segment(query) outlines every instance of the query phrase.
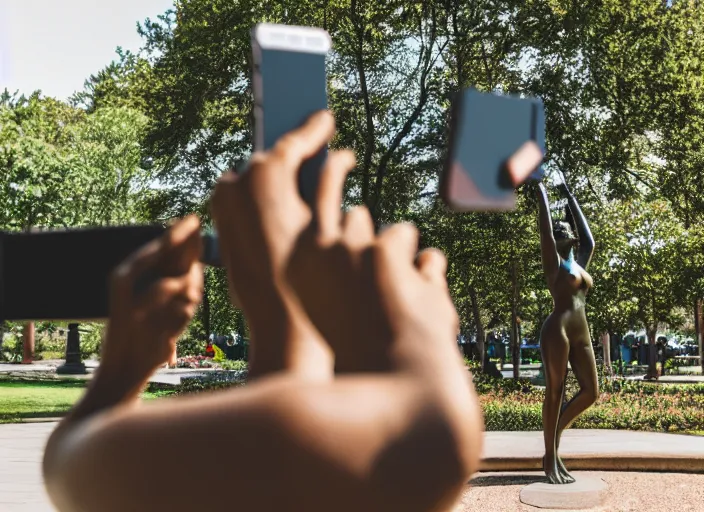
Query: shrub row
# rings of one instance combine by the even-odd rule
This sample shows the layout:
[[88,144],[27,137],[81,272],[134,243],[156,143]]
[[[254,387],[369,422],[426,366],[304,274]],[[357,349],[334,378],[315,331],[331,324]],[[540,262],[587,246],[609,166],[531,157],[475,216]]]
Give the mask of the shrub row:
[[[652,395],[644,398],[631,395],[612,395],[604,394],[595,405],[590,408],[575,421],[572,428],[593,429],[608,429],[671,432],[683,432],[702,429],[704,425],[704,397],[700,395],[693,397],[681,397],[661,395]],[[542,430],[542,394],[537,394],[529,400],[486,395],[480,397],[487,431],[528,430]]]

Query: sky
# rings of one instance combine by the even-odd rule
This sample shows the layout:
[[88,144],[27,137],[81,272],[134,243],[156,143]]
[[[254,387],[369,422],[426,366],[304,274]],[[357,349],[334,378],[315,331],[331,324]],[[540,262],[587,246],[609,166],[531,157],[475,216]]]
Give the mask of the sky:
[[115,51],[118,46],[135,52],[141,45],[141,39],[136,30],[136,23],[148,17],[153,19],[174,5],[172,0],[42,0],[0,0],[0,92],[6,88],[13,92],[29,94],[40,88],[44,95],[64,100],[83,87],[84,81],[117,58]]

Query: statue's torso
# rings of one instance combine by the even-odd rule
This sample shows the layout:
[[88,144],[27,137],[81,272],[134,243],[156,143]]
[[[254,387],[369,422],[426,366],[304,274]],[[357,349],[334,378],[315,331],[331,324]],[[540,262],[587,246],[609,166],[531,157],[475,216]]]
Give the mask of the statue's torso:
[[586,304],[586,296],[593,283],[590,275],[574,260],[565,260],[561,258],[560,264],[557,270],[548,280],[548,286],[554,301],[554,310],[545,323],[544,328],[548,332],[563,332],[569,338],[573,340],[590,337],[585,308]]

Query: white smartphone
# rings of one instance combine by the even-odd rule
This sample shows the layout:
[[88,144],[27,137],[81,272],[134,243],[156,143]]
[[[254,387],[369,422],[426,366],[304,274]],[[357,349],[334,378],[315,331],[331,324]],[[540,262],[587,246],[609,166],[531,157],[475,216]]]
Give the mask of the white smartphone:
[[[326,31],[318,28],[270,24],[258,24],[252,32],[253,64],[253,86],[255,105],[255,150],[270,150],[282,135],[301,126],[314,113],[327,108],[326,57],[332,45],[330,36]],[[319,176],[326,159],[327,148],[323,148],[320,153],[303,163],[299,177],[299,190],[304,200],[311,203],[315,197]]]

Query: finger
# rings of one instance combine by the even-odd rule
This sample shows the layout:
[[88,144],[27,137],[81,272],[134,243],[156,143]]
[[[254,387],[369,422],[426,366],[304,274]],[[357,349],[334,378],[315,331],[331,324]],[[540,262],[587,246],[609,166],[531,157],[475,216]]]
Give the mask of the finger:
[[188,302],[183,301],[181,297],[172,297],[159,311],[154,313],[151,317],[152,325],[159,326],[159,329],[170,337],[178,336],[195,315],[198,305]]
[[313,156],[325,146],[333,137],[335,130],[335,121],[330,111],[320,111],[309,118],[303,126],[286,134],[278,140],[271,152],[272,156],[284,165],[284,171],[290,173],[290,176],[295,176],[303,161]]
[[187,272],[195,262],[199,261],[203,251],[202,237],[200,231],[200,221],[196,215],[189,215],[183,219],[179,220],[169,229],[165,235],[161,250],[162,259],[161,264],[162,268],[158,269],[164,276],[180,275]]
[[316,223],[318,231],[318,236],[324,240],[336,240],[341,235],[342,201],[345,181],[349,172],[356,166],[356,159],[353,151],[346,150],[330,153],[320,179],[315,206]]
[[135,307],[138,309],[144,309],[152,311],[158,310],[171,300],[172,296],[179,295],[185,298],[188,292],[188,279],[184,276],[180,277],[174,277],[161,279],[153,284],[136,299]]
[[370,246],[374,241],[374,227],[373,220],[367,206],[355,206],[345,215],[342,228],[343,232],[343,238],[347,246],[352,249],[361,249]]
[[416,261],[416,265],[421,275],[434,284],[446,285],[447,281],[447,260],[443,252],[437,249],[431,248],[420,252]]
[[381,262],[382,266],[387,272],[396,273],[413,266],[418,250],[419,233],[416,227],[409,223],[398,223],[385,228],[378,237],[378,248],[381,254]]
[[202,297],[202,283],[196,275],[198,269],[194,266],[193,270],[187,274],[179,277],[174,277],[162,279],[151,286],[138,298],[136,307],[152,311],[156,311],[162,308],[174,298],[182,302],[195,303],[199,303]]
[[543,158],[543,154],[538,145],[534,141],[529,141],[523,145],[510,157],[506,163],[506,167],[514,187],[518,186],[524,182],[535,170],[541,162]]
[[114,269],[111,278],[111,285],[112,295],[116,298],[113,300],[124,301],[130,300],[133,293],[135,282],[137,278],[156,266],[162,255],[161,249],[163,242],[163,238],[159,237],[145,245],[130,256]]

